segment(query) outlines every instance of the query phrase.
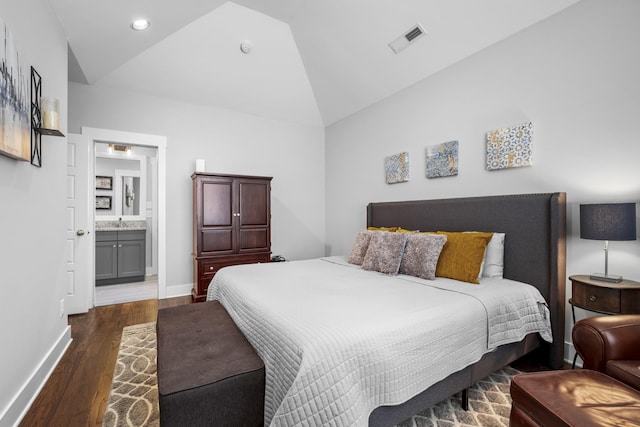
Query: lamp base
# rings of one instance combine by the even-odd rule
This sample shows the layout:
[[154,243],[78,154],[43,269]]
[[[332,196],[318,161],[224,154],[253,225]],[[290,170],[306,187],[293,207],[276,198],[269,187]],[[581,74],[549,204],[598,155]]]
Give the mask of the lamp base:
[[590,279],[593,280],[609,282],[614,283],[620,283],[623,279],[623,277],[619,275],[615,275],[598,273],[594,273],[590,275]]

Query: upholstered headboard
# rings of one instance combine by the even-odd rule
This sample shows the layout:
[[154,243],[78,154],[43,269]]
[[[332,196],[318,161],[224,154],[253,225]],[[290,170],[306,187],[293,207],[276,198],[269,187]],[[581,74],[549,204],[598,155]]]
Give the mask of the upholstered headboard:
[[386,227],[398,226],[408,229],[426,231],[480,231],[505,232],[504,277],[530,284],[539,289],[549,305],[554,342],[548,348],[548,364],[554,368],[562,367],[564,350],[566,262],[566,197],[565,193],[514,195],[413,201],[370,203],[367,208],[367,226]]

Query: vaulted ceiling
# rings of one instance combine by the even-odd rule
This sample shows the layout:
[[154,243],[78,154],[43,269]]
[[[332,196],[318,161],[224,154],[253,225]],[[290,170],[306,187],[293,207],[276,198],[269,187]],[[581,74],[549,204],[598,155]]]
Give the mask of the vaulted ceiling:
[[[237,110],[269,118],[316,126],[327,126],[399,91],[580,1],[578,0],[181,0],[50,0],[68,37],[69,47],[69,80],[131,91],[193,103]],[[387,44],[419,23],[427,32],[398,55]],[[149,18],[152,27],[142,33],[129,29],[131,21],[141,17]],[[250,41],[251,50],[247,55],[239,49],[243,41]]]

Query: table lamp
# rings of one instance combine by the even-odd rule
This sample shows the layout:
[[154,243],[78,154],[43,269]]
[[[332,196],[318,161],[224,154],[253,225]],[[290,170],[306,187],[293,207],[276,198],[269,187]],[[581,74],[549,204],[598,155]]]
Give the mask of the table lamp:
[[614,204],[580,204],[580,237],[584,239],[599,240],[604,240],[605,264],[604,274],[599,273],[590,275],[591,280],[597,280],[617,283],[622,281],[622,276],[608,274],[608,243],[610,240],[617,241],[623,241],[636,240],[636,207],[635,203],[616,203]]

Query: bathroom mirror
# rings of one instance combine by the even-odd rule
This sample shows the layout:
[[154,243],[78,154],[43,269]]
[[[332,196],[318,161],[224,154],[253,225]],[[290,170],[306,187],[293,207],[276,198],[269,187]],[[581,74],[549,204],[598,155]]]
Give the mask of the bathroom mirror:
[[[95,215],[98,220],[141,220],[146,219],[146,158],[142,157],[138,158],[134,156],[115,156],[111,154],[104,154],[96,152],[95,163],[96,176],[100,178],[100,185],[96,185],[96,200],[101,202],[100,207],[96,206]],[[112,186],[104,185],[104,182],[111,182]],[[109,199],[110,203],[106,204],[104,199]]]

